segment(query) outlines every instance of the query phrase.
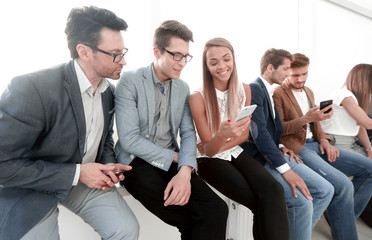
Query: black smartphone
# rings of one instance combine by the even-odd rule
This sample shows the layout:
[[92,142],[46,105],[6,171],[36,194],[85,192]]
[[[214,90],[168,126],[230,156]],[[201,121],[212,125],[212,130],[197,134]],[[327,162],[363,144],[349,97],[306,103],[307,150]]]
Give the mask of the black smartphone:
[[[328,100],[320,102],[320,110],[321,110],[326,107],[332,104],[333,102],[333,100]],[[332,108],[330,108],[330,109],[324,112],[325,113],[326,113],[330,112]]]

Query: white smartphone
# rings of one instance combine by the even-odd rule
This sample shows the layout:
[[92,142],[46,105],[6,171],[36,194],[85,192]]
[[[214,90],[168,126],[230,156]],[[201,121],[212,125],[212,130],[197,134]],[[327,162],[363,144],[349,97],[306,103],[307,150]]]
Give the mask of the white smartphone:
[[254,105],[247,106],[242,108],[237,117],[235,120],[235,122],[236,122],[242,119],[251,115],[252,115],[253,112],[257,106],[256,104],[252,104]]

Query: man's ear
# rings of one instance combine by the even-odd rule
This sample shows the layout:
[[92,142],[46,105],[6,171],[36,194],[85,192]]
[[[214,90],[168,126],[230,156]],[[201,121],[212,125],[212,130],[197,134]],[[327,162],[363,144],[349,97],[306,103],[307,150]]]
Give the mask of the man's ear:
[[274,69],[275,70],[274,66],[272,64],[268,64],[267,69],[266,70],[271,73]]
[[82,59],[84,61],[89,61],[91,57],[92,59],[93,53],[93,51],[87,46],[83,44],[79,44],[76,46],[76,50],[81,60]]
[[156,59],[157,59],[161,56],[158,55],[160,55],[160,51],[158,47],[153,47],[153,52]]

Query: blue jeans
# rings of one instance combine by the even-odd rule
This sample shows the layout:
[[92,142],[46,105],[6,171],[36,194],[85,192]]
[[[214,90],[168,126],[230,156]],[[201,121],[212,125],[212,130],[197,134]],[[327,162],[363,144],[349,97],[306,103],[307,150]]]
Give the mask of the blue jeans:
[[329,204],[333,196],[334,190],[332,185],[322,177],[304,164],[298,164],[295,160],[289,161],[289,157],[288,155],[284,157],[292,170],[304,180],[313,198],[313,201],[309,200],[303,195],[301,191],[297,189],[298,198],[294,197],[292,190],[290,186],[276,169],[272,169],[267,163],[265,167],[272,175],[283,187],[285,194],[285,198],[287,206],[287,213],[289,222],[290,240],[310,240],[311,236],[312,230],[315,225]]
[[[367,204],[371,197],[372,193],[372,160],[353,152],[337,148],[340,152],[340,156],[332,163],[327,160],[327,154],[320,154],[319,144],[313,140],[307,140],[305,145],[298,154],[302,159],[305,164],[329,181],[334,186],[335,192],[332,201],[327,210],[331,224],[332,232],[332,237],[337,240],[342,239],[358,239],[356,227],[355,218],[359,216]],[[352,182],[345,174],[353,176]]]

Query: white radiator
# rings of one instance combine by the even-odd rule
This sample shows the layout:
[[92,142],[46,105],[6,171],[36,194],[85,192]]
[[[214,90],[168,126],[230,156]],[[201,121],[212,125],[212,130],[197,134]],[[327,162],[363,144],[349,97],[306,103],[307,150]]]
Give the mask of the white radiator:
[[225,199],[228,205],[229,211],[227,227],[227,234],[226,236],[227,240],[253,240],[252,228],[253,226],[253,214],[249,209],[242,205],[229,199]]

